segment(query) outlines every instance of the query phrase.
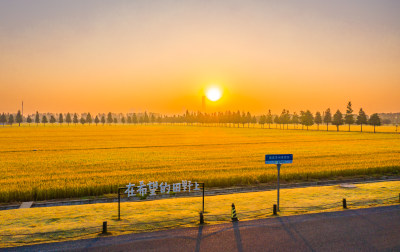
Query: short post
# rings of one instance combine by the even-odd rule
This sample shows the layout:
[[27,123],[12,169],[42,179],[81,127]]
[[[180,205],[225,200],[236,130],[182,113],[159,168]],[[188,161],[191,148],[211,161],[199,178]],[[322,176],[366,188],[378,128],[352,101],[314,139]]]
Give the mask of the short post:
[[120,188],[118,188],[118,220],[120,220]]
[[277,215],[277,206],[275,203],[273,206],[273,215]]
[[107,234],[107,222],[105,222],[107,221],[103,222],[103,229],[102,234]]
[[121,195],[120,190],[126,189],[128,189],[124,187],[120,187],[119,189],[118,187],[118,220],[121,220],[120,215],[120,207]]
[[347,203],[345,198],[343,198],[343,208],[346,209],[347,209]]
[[204,204],[205,192],[205,183],[201,183],[203,184],[202,193],[202,211],[204,214],[204,208],[205,202]]
[[278,173],[277,180],[277,211],[281,211],[279,209],[280,188],[280,172],[281,164],[277,164],[277,169]]
[[203,212],[200,212],[200,224],[204,224],[204,217]]
[[232,203],[231,218],[233,223],[234,222],[239,221],[237,217],[236,211],[234,203]]

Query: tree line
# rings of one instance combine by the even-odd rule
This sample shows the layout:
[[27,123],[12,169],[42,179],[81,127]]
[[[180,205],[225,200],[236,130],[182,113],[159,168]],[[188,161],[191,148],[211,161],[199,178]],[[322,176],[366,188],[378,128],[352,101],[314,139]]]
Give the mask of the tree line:
[[[329,124],[336,126],[338,132],[341,125],[347,124],[349,132],[352,124],[361,125],[361,133],[363,125],[373,125],[375,133],[375,127],[381,125],[381,120],[377,112],[368,117],[361,107],[357,115],[353,114],[352,103],[348,102],[345,115],[338,109],[333,115],[329,107],[322,114],[316,111],[315,116],[310,110],[291,113],[284,108],[280,115],[273,115],[270,109],[267,113],[257,117],[248,112],[231,112],[231,111],[211,113],[193,112],[186,111],[183,115],[164,116],[146,112],[142,114],[133,113],[124,115],[116,116],[110,112],[107,114],[99,114],[94,117],[89,113],[84,116],[79,117],[77,113],[72,113],[53,115],[54,114],[40,116],[39,111],[32,117],[28,115],[25,122],[29,124],[34,123],[38,124],[42,122],[45,126],[47,123],[72,124],[102,124],[118,124],[116,123],[128,124],[171,123],[169,124],[183,123],[189,125],[199,124],[216,125],[228,127],[243,127],[257,124],[260,124],[263,129],[267,123],[269,128],[274,124],[281,129],[289,129],[289,124],[297,126],[300,125],[308,130],[309,127],[316,124],[319,131],[319,126],[325,124],[327,131]],[[11,125],[15,123],[19,125],[24,122],[24,119],[20,111],[15,115],[2,113],[0,116],[0,123]]]
[[[301,124],[302,126],[307,128],[315,124],[317,125],[317,129],[319,130],[319,126],[325,123],[327,132],[329,128],[329,124],[335,125],[338,132],[340,126],[346,124],[348,125],[348,131],[352,130],[350,129],[351,125],[356,124],[361,126],[361,133],[362,131],[362,125],[373,125],[375,133],[375,127],[381,125],[381,120],[378,114],[374,113],[369,118],[361,107],[357,115],[353,114],[352,103],[348,102],[345,115],[338,109],[333,115],[329,107],[321,114],[320,112],[316,112],[314,116],[309,110],[305,111],[300,111],[299,115],[295,112],[291,115],[289,111],[284,109],[280,115],[274,117],[273,122],[280,125],[284,129],[286,124],[287,129],[289,124],[293,124],[296,125]],[[272,124],[272,118],[271,111],[269,111],[268,115],[262,115],[260,118],[260,124]]]

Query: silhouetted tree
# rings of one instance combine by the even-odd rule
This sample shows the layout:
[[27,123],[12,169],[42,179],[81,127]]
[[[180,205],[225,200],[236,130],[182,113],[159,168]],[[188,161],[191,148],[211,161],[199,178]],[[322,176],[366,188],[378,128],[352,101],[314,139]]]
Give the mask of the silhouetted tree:
[[280,120],[279,116],[275,116],[274,121],[275,125],[276,123],[276,127],[277,129],[277,125],[280,124]]
[[337,127],[337,131],[339,131],[339,127],[341,124],[342,126],[344,122],[343,120],[343,116],[341,112],[339,111],[341,110],[336,110],[338,111],[334,114],[332,124],[336,126]]
[[[230,124],[232,124],[232,128],[233,127],[235,127],[235,123],[236,125],[238,118],[237,120],[237,116],[236,112],[231,112],[230,110],[229,115],[229,120]],[[230,128],[231,126],[231,125],[229,125]]]
[[302,126],[302,131],[304,129],[305,121],[306,120],[305,115],[306,112],[304,111],[300,111],[300,117],[299,115],[300,122]]
[[322,122],[321,112],[320,114],[320,112],[316,112],[315,119],[315,124],[317,124],[317,128],[319,131],[319,126]]
[[40,122],[40,119],[38,111],[37,110],[35,117],[35,122],[37,125],[37,127]]
[[269,129],[270,127],[270,126],[273,122],[273,117],[271,113],[271,110],[269,110],[266,118],[266,123],[270,124],[269,125]]
[[20,127],[20,125],[23,121],[22,114],[21,116],[21,112],[19,109],[16,116],[16,124],[17,122]]
[[97,125],[100,121],[97,115],[96,116],[94,121],[96,125],[97,127]]
[[107,123],[111,124],[112,122],[113,124],[113,118],[111,112],[109,112],[107,116]]
[[121,119],[121,123],[124,124],[125,124],[126,120],[125,122],[125,117],[122,117]]
[[72,122],[72,121],[70,113],[67,113],[66,120],[66,121],[69,127],[70,122],[71,124]]
[[52,114],[50,118],[50,123],[53,124],[57,121],[56,120],[54,116]]
[[240,120],[240,124],[241,122],[243,129],[244,127],[247,122],[247,120],[245,112],[243,111],[241,116],[239,120]]
[[127,116],[127,123],[130,124],[132,123],[132,120],[131,116]]
[[309,111],[311,110],[307,110],[304,114],[303,121],[304,119],[303,123],[306,127],[308,131],[308,127],[313,125],[314,123],[314,118],[311,112]]
[[106,116],[102,115],[101,119],[101,123],[103,124],[104,127],[105,121],[106,123],[105,117]]
[[284,108],[279,118],[279,122],[283,125],[283,130],[286,123],[287,124],[288,124],[290,120],[290,118],[289,111],[285,111],[287,110],[285,109]]
[[323,117],[324,122],[327,126],[327,132],[328,130],[329,123],[333,122],[332,121],[332,117],[331,112],[329,107],[325,112],[324,119]]
[[83,126],[86,122],[85,118],[81,117],[80,120],[80,122]]
[[3,112],[2,115],[0,117],[0,121],[3,125],[3,128],[6,122],[7,124],[7,119],[5,114]]
[[379,115],[376,113],[375,113],[371,115],[369,120],[369,124],[374,126],[374,133],[376,132],[375,129],[376,126],[380,126],[381,125],[381,121]]
[[76,113],[74,113],[73,120],[73,122],[75,125],[79,122],[78,117]]
[[252,120],[252,117],[250,112],[247,112],[245,119],[245,121],[248,125],[248,129],[249,127],[249,126]]
[[29,125],[29,127],[31,122],[32,124],[32,119],[28,114],[27,121],[27,122]]
[[352,105],[351,101],[349,101],[347,106],[345,118],[345,123],[349,125],[349,132],[350,130],[350,125],[353,124],[354,124],[354,118],[352,113],[353,113]]
[[257,122],[257,119],[254,115],[251,120],[251,122],[253,126],[253,129],[254,127]]
[[46,116],[47,115],[43,115],[42,120],[43,125],[44,123],[44,127],[47,122],[48,124],[48,120]]
[[113,120],[114,124],[117,124],[118,123],[117,118],[114,118]]
[[361,131],[362,133],[362,128],[363,124],[367,124],[368,122],[367,117],[365,113],[362,108],[360,108],[359,113],[357,117],[357,119],[356,123],[359,125],[361,125]]
[[59,124],[62,124],[64,120],[63,118],[63,114],[61,112],[59,115],[59,121],[58,119]]
[[286,124],[288,130],[288,126],[291,122],[291,116],[288,109],[287,111],[286,109],[286,114],[284,116],[284,120]]
[[11,127],[14,122],[14,118],[12,114],[10,114],[9,117],[8,122],[10,125]]
[[132,117],[132,123],[137,124],[138,123],[138,119],[136,113],[134,113]]
[[263,129],[264,127],[265,122],[266,124],[266,116],[265,115],[261,115],[259,120],[259,124],[260,124]]
[[297,127],[297,126],[299,123],[300,122],[299,117],[296,112],[294,112],[291,120],[292,124],[296,125],[296,129]]
[[[285,121],[284,116],[286,114],[286,110],[284,108],[283,111],[282,111],[280,116],[279,117],[279,123],[282,124],[283,124],[283,128],[284,130],[284,125]],[[281,124],[280,127],[281,128],[282,128]]]
[[91,124],[93,120],[92,121],[92,117],[90,113],[88,113],[86,118],[86,122],[90,125]]
[[191,124],[191,120],[189,111],[187,110],[186,110],[185,114],[184,118],[185,116],[185,121],[187,125],[190,124]]
[[236,123],[239,128],[241,121],[241,115],[239,110],[235,113],[234,111],[232,114],[232,123],[234,128],[235,126]]
[[145,124],[149,123],[149,117],[146,111],[145,112],[144,116],[143,121]]
[[233,120],[233,116],[231,111],[227,111],[225,115],[225,122],[228,127],[232,127],[231,126]]

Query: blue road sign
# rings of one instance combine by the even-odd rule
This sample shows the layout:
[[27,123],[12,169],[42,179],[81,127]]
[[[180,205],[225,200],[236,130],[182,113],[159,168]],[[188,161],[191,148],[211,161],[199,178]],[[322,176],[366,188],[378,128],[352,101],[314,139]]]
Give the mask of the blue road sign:
[[280,192],[279,194],[280,186],[280,181],[279,183],[280,177],[280,172],[281,164],[288,164],[293,162],[293,154],[276,154],[274,155],[265,155],[265,163],[268,164],[276,164],[277,166],[277,173],[278,171],[277,180],[277,209],[279,212],[279,198]]
[[293,154],[277,154],[273,155],[265,155],[265,163],[268,164],[285,164],[292,163],[293,161]]

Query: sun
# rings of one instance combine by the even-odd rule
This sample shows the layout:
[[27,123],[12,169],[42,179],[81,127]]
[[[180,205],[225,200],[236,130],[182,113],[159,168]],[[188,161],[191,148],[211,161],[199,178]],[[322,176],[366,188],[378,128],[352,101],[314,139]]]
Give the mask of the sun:
[[208,89],[206,93],[207,98],[212,101],[217,101],[222,97],[222,93],[220,89],[216,87],[212,87]]

